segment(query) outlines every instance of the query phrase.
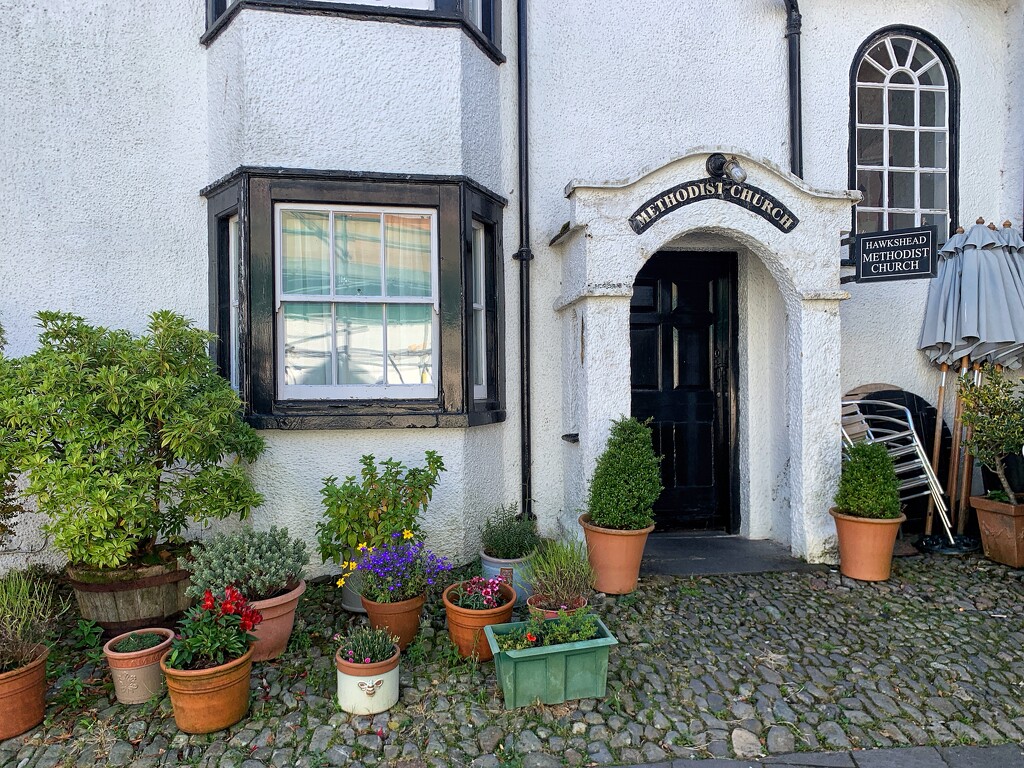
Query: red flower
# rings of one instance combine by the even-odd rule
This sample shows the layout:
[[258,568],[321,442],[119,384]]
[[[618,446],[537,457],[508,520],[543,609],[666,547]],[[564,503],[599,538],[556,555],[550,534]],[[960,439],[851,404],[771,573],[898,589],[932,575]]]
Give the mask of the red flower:
[[536,642],[537,638],[533,633],[528,632],[527,631],[526,636],[527,641],[532,642]]
[[215,600],[211,591],[207,589],[204,594],[202,605],[203,610],[212,610],[215,606]]

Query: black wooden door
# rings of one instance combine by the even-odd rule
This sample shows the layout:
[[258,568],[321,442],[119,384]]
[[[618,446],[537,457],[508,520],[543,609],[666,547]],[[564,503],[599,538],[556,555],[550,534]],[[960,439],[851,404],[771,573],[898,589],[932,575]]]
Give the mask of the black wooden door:
[[738,513],[731,504],[732,472],[731,468],[735,429],[734,386],[736,254],[663,252],[655,255],[642,268],[635,281],[631,306],[631,347],[632,415],[642,420],[652,417],[655,449],[662,455],[662,482],[665,488],[655,507],[657,529],[723,529],[734,533],[738,526]]

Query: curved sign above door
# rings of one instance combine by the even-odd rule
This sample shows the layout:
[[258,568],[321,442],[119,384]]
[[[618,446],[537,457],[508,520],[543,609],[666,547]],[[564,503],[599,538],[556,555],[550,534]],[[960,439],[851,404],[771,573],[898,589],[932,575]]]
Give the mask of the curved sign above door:
[[629,225],[636,234],[641,234],[663,216],[681,207],[700,201],[714,199],[727,201],[755,213],[785,233],[791,232],[800,221],[795,214],[776,198],[764,190],[749,184],[738,184],[723,178],[707,177],[681,183],[646,201],[629,219]]

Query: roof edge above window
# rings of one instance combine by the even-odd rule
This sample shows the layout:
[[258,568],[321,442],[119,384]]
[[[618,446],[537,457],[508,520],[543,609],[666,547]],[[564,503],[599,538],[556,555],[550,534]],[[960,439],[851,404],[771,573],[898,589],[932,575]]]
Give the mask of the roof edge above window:
[[463,31],[485,55],[498,65],[505,63],[506,59],[499,47],[456,10],[440,7],[433,10],[369,6],[356,3],[338,3],[319,0],[237,0],[214,20],[210,21],[199,41],[202,46],[209,47],[231,23],[242,10],[252,10],[303,15],[331,16],[370,21],[434,27],[461,27]]

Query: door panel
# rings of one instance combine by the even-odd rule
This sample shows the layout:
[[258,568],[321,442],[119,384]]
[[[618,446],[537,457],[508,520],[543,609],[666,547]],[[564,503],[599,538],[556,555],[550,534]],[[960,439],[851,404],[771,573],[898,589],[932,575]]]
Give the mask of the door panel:
[[732,400],[734,295],[736,276],[736,254],[693,254],[666,251],[652,257],[637,276],[631,306],[631,349],[632,413],[639,419],[651,418],[655,449],[662,455],[663,492],[654,508],[658,529],[733,529],[736,522],[731,508]]

